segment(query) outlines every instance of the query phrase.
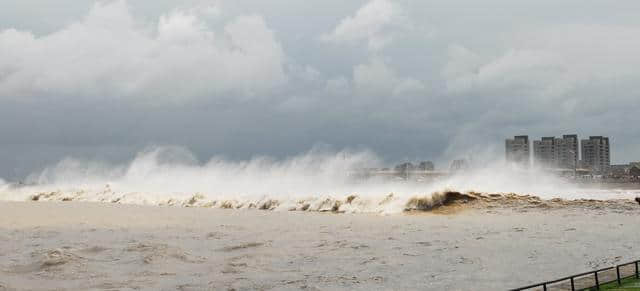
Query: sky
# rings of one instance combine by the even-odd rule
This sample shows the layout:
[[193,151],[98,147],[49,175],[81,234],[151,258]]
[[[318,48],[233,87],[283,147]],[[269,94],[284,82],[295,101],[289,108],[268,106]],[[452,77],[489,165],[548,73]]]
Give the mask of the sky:
[[453,158],[502,155],[505,138],[526,133],[532,138],[577,133],[583,139],[593,134],[611,137],[613,164],[640,160],[640,36],[640,1],[548,0],[529,1],[493,0],[479,1],[384,0],[266,1],[232,0],[154,0],[74,1],[5,0],[0,2],[0,178],[17,179],[69,156],[117,162],[128,160],[149,146],[183,146],[203,161],[215,155],[239,161],[258,156],[284,158],[318,148],[370,150],[386,162],[430,160],[445,168]]

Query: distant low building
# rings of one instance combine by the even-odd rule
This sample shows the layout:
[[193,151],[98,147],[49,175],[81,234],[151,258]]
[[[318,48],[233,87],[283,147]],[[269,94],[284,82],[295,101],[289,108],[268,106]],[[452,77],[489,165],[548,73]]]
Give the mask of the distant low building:
[[433,162],[429,161],[421,161],[416,165],[410,162],[407,162],[399,164],[394,167],[395,172],[401,172],[401,173],[413,171],[434,171],[435,169]]
[[609,169],[609,174],[613,176],[617,176],[619,177],[628,175],[629,171],[631,167],[629,164],[621,164],[619,165],[611,165]]
[[434,163],[430,161],[421,161],[417,167],[418,170],[423,171],[434,171],[435,169]]
[[467,160],[461,159],[456,160],[452,161],[450,168],[450,172],[455,172],[467,169],[469,166],[466,161]]
[[396,172],[405,173],[405,172],[414,171],[416,168],[416,166],[409,162],[405,162],[395,166],[394,168]]

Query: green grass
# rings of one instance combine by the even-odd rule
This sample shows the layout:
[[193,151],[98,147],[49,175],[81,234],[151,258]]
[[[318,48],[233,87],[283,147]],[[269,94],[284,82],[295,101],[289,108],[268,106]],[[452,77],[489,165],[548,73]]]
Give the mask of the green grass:
[[[604,290],[613,291],[617,290],[622,291],[622,290],[627,291],[640,291],[640,280],[639,280],[634,277],[624,279],[621,281],[622,285],[618,286],[617,282],[608,283],[600,286],[600,290]],[[597,290],[594,288],[592,288],[588,290]]]

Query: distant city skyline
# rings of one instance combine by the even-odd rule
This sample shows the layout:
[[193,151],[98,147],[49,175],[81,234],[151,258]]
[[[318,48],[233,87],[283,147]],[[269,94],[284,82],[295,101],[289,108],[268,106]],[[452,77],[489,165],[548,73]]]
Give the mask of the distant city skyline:
[[[567,169],[588,168],[595,172],[608,172],[612,166],[611,161],[611,155],[610,151],[611,147],[609,137],[603,136],[589,136],[588,139],[580,139],[578,134],[565,134],[558,138],[551,136],[546,136],[540,137],[540,140],[532,140],[533,149],[532,151],[530,141],[528,135],[518,135],[511,139],[507,138],[505,141],[505,160],[527,166],[533,165],[537,167],[548,168],[562,168]],[[631,163],[636,161],[629,161],[626,163]]]

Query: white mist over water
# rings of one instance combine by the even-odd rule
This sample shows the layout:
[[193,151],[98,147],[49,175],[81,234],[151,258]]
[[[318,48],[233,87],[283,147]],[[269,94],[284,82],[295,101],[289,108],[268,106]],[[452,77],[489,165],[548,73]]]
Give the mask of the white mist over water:
[[0,192],[1,192],[7,189],[9,185],[4,180],[0,178]]
[[38,195],[38,200],[111,202],[153,205],[176,205],[233,208],[256,208],[280,210],[295,210],[391,213],[404,211],[410,198],[431,199],[433,193],[448,191],[492,193],[511,193],[535,195],[547,199],[554,198],[577,199],[582,198],[597,199],[634,198],[637,191],[607,190],[583,190],[554,176],[534,170],[523,170],[498,162],[486,165],[429,182],[405,181],[399,178],[360,178],[353,174],[363,168],[380,167],[380,160],[372,152],[328,152],[315,150],[283,160],[276,160],[264,157],[243,161],[229,161],[219,158],[213,158],[202,165],[188,150],[178,147],[156,147],[141,152],[129,163],[120,165],[71,159],[66,159],[57,164],[29,177],[27,186],[9,187],[0,180],[0,200],[29,200]]

